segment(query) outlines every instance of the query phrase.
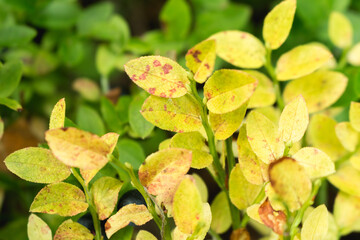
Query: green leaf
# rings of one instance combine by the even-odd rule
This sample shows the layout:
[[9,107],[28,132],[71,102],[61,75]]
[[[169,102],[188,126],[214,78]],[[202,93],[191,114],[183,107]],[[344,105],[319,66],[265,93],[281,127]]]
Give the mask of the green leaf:
[[351,102],[349,114],[349,117],[351,125],[357,132],[360,132],[360,103],[356,102]]
[[70,171],[68,167],[57,159],[48,149],[33,147],[29,147],[17,151],[7,156],[5,160],[5,164],[8,169],[19,177],[28,181],[39,183],[52,183],[61,181],[65,179],[70,176]]
[[97,212],[100,220],[104,220],[110,216],[113,210],[117,203],[118,199],[118,194],[122,186],[122,182],[117,179],[107,176],[105,176],[100,178],[94,182],[91,188],[91,192],[92,196],[95,206]]
[[330,51],[322,47],[312,44],[304,44],[306,45],[301,45],[294,48],[280,56],[279,60],[277,61],[276,68],[276,73],[278,80],[282,81],[286,81],[292,79],[302,77],[311,73],[323,66],[327,61],[333,57]]
[[347,60],[351,65],[356,66],[360,66],[360,43],[357,43],[350,49],[347,55]]
[[144,162],[145,158],[145,154],[143,149],[141,145],[137,142],[133,140],[129,139],[122,139],[117,143],[117,147],[120,161],[124,163],[126,162],[130,163],[135,170],[138,170],[141,164]]
[[351,46],[353,42],[353,29],[351,23],[347,17],[341,13],[339,12],[334,11],[330,14],[328,30],[329,33],[329,37],[332,43],[336,46],[343,49]]
[[134,97],[130,103],[128,110],[129,122],[131,128],[136,134],[137,135],[144,139],[150,135],[154,128],[153,122],[148,120],[144,114],[145,113],[141,113],[142,106],[146,105],[145,104],[144,102],[147,96],[147,94],[140,93]]
[[336,173],[328,177],[328,179],[331,183],[342,191],[349,194],[359,197],[360,197],[360,171],[356,169],[350,164],[346,164],[336,171]]
[[54,240],[75,240],[73,239],[80,240],[90,240],[94,239],[94,237],[90,230],[85,227],[82,225],[76,222],[74,222],[70,219],[68,219],[61,224],[57,230],[54,237]]
[[51,113],[49,125],[49,129],[63,128],[64,127],[65,119],[65,115],[66,107],[65,98],[63,98],[59,100],[54,107]]
[[117,59],[116,54],[111,51],[108,46],[104,45],[100,45],[97,49],[96,56],[96,66],[97,70],[102,76],[103,77],[108,77],[112,71],[113,71],[116,66]]
[[74,216],[78,214],[87,210],[88,206],[85,200],[85,195],[80,189],[73,185],[67,183],[62,182],[48,185],[41,189],[34,199],[34,200],[30,207],[30,212],[38,212],[52,214],[57,214],[61,216]]
[[290,32],[292,25],[295,13],[296,7],[296,0],[287,0],[283,1],[277,5],[269,12],[265,18],[264,22],[263,31],[263,35],[266,45],[271,49],[277,49],[284,43],[288,36]]
[[4,122],[1,118],[0,116],[0,141],[2,139],[4,132]]
[[97,111],[96,112],[93,108],[86,105],[80,105],[77,110],[76,115],[76,122],[79,127],[84,130],[87,131],[91,132],[98,135],[102,135],[105,134],[105,127],[103,122],[100,116]]
[[135,240],[157,240],[157,239],[154,235],[149,232],[145,230],[140,230],[136,236]]
[[265,48],[260,40],[251,34],[246,32],[238,31],[224,31],[213,35],[209,38],[216,40],[216,51],[219,57],[235,66],[243,68],[259,68],[264,65],[265,61]]
[[61,42],[60,42],[58,50],[58,54],[60,58],[67,66],[72,67],[78,65],[83,60],[85,53],[85,47],[83,42],[79,38],[72,36],[64,38]]
[[17,87],[19,84],[22,74],[22,70],[23,66],[21,62],[22,61],[11,61],[1,66],[0,64],[0,98],[5,98],[11,95]]
[[334,209],[334,217],[337,224],[339,228],[340,235],[346,235],[353,231],[360,231],[360,198],[358,197],[349,195],[343,192],[339,192],[335,198]]
[[185,95],[188,91],[189,79],[188,81],[187,72],[180,65],[171,59],[159,56],[146,56],[129,61],[125,66],[125,70],[127,74],[135,84],[142,88],[146,91],[153,95],[166,98],[177,98]]
[[124,96],[120,96],[115,106],[118,117],[122,124],[129,122],[129,108],[131,101],[131,97],[128,95],[122,95]]
[[336,123],[335,130],[336,134],[341,143],[348,151],[353,152],[355,151],[357,144],[358,146],[359,135],[357,131],[352,127],[351,123],[347,122],[342,122],[337,124]]
[[36,215],[35,214],[31,214],[28,221],[27,232],[29,240],[52,240],[52,235],[51,230],[47,224],[40,218]]
[[202,121],[200,115],[201,110],[196,101],[189,95],[185,95],[185,96],[173,99],[169,99],[153,96],[148,97],[144,103],[141,109],[141,113],[144,117],[147,120],[158,127],[165,130],[177,132],[190,132],[199,130],[202,126]]
[[0,98],[0,105],[2,105],[6,106],[11,109],[19,112],[22,111],[22,106],[15,100],[7,98]]
[[109,240],[131,240],[133,236],[134,228],[134,227],[129,225],[124,228],[121,229],[114,234],[112,236]]
[[120,15],[114,14],[107,20],[98,22],[92,26],[91,31],[89,35],[94,38],[105,41],[110,41],[115,42],[121,46],[123,47],[127,42],[129,40],[130,34],[129,27],[127,23],[124,18]]
[[327,233],[329,225],[328,215],[328,211],[325,205],[323,204],[314,209],[306,219],[301,230],[301,239],[325,239],[325,237]]
[[102,97],[100,102],[101,106],[100,105],[102,115],[107,125],[110,130],[116,132],[120,134],[123,133],[124,129],[124,128],[118,115],[116,111],[115,107],[111,102],[110,100],[105,97]]
[[0,46],[3,47],[15,47],[21,45],[23,45],[31,41],[36,35],[36,30],[30,27],[23,25],[11,25],[9,26],[5,26],[1,28],[0,29]]
[[250,98],[248,106],[248,108],[256,108],[270,106],[274,104],[276,100],[275,90],[271,81],[266,75],[258,71],[252,70],[247,70],[244,72],[246,72],[251,75],[256,79],[258,80],[258,84],[253,94]]
[[212,216],[211,229],[215,231],[216,233],[221,234],[227,231],[230,227],[232,222],[231,219],[231,214],[227,198],[226,193],[222,191],[218,194],[215,197],[211,204],[211,214]]
[[230,112],[237,109],[247,101],[251,96],[254,92],[257,85],[257,81],[255,78],[243,71],[238,70],[222,69],[224,70],[219,70],[214,73],[205,84],[204,89],[204,94],[207,100],[207,106],[210,112],[217,114],[221,114]]

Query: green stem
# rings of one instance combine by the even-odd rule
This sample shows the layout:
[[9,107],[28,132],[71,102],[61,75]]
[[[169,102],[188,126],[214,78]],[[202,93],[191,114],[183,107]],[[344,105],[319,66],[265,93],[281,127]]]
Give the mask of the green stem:
[[285,148],[283,154],[284,157],[288,157],[289,156],[289,152],[293,144],[291,143],[287,143],[285,146]]
[[232,136],[231,136],[225,140],[226,145],[227,157],[228,174],[230,175],[230,174],[232,170],[235,165],[235,160],[232,147]]
[[222,239],[215,231],[210,228],[208,232],[212,237],[213,240],[222,240]]
[[109,85],[109,80],[107,76],[102,75],[100,79],[100,83],[103,94],[107,94],[108,93],[110,88]]
[[342,53],[338,62],[336,69],[339,71],[343,70],[346,66],[347,62],[347,55],[350,49],[351,48],[345,48],[342,52]]
[[75,168],[71,168],[71,171],[74,176],[82,186],[84,190],[86,198],[86,200],[89,206],[89,210],[93,220],[93,223],[95,231],[95,240],[102,240],[101,229],[100,221],[97,214],[96,209],[94,205],[92,197],[83,179],[80,175]]
[[325,178],[321,185],[317,196],[316,197],[315,201],[315,205],[318,205],[316,206],[323,204],[327,205],[328,203],[328,190],[329,186],[327,181]]

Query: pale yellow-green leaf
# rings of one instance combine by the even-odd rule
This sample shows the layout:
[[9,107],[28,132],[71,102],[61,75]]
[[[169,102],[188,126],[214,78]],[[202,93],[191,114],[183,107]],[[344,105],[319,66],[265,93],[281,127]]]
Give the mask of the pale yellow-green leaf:
[[49,129],[53,129],[60,128],[64,127],[65,115],[65,111],[66,107],[65,98],[62,98],[57,102],[52,111],[50,118]]
[[283,211],[286,209],[281,198],[275,191],[271,185],[271,183],[267,183],[265,186],[265,195],[268,199],[270,202],[273,209],[279,211]]
[[211,74],[214,68],[216,56],[216,48],[214,40],[207,40],[198,44],[192,48],[188,51],[185,57],[186,61],[186,65],[191,71],[194,75],[194,80],[200,83],[204,83]]
[[253,204],[255,200],[261,189],[261,185],[256,185],[251,183],[247,181],[242,172],[241,168],[239,164],[236,164],[234,168],[232,170],[230,174],[229,181],[229,194],[231,201],[237,208],[241,210],[245,209]]
[[291,211],[298,210],[302,205],[308,198],[311,192],[312,186],[311,181],[303,167],[293,159],[285,157],[271,164],[269,168],[269,174],[271,185],[275,191],[286,204]]
[[145,101],[141,109],[141,113],[144,117],[147,120],[156,126],[162,129],[170,131],[179,132],[190,132],[199,130],[202,126],[202,123],[200,115],[200,108],[195,100],[189,95],[186,95],[181,97],[173,99],[169,99],[153,96],[149,96]]
[[341,166],[341,168],[336,171],[336,173],[328,177],[328,179],[331,183],[342,191],[351,195],[355,196],[360,197],[360,171],[356,169],[350,164],[346,164]]
[[94,204],[100,220],[103,220],[109,217],[113,211],[113,210],[117,203],[118,198],[118,194],[122,186],[122,182],[120,180],[107,176],[105,176],[100,178],[94,182],[91,188],[91,192]]
[[269,12],[265,18],[264,22],[263,31],[263,37],[267,46],[271,49],[276,49],[280,47],[284,43],[288,36],[290,32],[292,25],[295,13],[296,7],[296,0],[285,0],[280,3],[276,6]]
[[261,160],[267,164],[276,160],[283,156],[284,148],[285,148],[284,144],[280,139],[280,135],[278,130],[274,124],[266,117],[262,114],[256,111],[252,111],[247,117],[246,122],[246,129],[247,135],[250,145],[252,149],[259,158]]
[[51,184],[44,187],[40,191],[36,196],[30,207],[30,212],[38,212],[52,214],[57,214],[61,216],[73,216],[78,214],[87,210],[88,205],[85,200],[85,196],[83,192],[77,187],[73,185],[68,183],[61,182],[59,183]]
[[192,177],[188,175],[182,180],[178,187],[174,196],[173,207],[173,212],[175,223],[179,230],[184,233],[191,234],[194,232],[197,225],[202,219],[203,205],[200,194],[196,186]]
[[324,109],[328,107],[337,101],[341,96],[345,90],[347,85],[348,80],[346,76],[339,72],[325,70],[321,70],[298,79],[292,81],[285,87],[283,95],[285,102],[289,102],[300,94],[304,97],[309,113],[317,112]]
[[208,190],[206,184],[202,178],[198,175],[195,173],[194,173],[190,175],[194,178],[196,186],[200,192],[201,198],[204,203],[208,201]]
[[323,114],[316,114],[311,117],[309,125],[307,132],[307,139],[308,143],[317,148],[323,151],[334,161],[335,161],[342,157],[347,152],[340,142],[336,135],[335,131],[336,121],[329,117]]
[[330,175],[334,173],[335,171],[335,166],[334,164],[328,155],[322,151],[316,148],[310,147],[305,147],[301,149],[300,149],[297,153],[292,156],[299,164],[303,166],[308,175],[311,179],[318,178]]
[[215,231],[216,233],[221,234],[227,231],[231,225],[232,221],[231,220],[231,214],[227,198],[226,193],[222,191],[218,194],[216,196],[212,202],[211,205],[211,212],[212,216],[211,229]]
[[109,238],[116,232],[121,229],[128,225],[131,222],[136,225],[138,226],[142,225],[146,223],[152,219],[152,215],[149,212],[145,205],[137,205],[133,203],[124,206],[115,214],[108,219],[105,224],[105,228],[106,236]]
[[163,150],[169,148],[170,148],[170,146],[171,138],[167,139],[166,139],[162,141],[159,145],[158,151],[159,150]]
[[351,46],[353,41],[353,28],[350,21],[346,16],[339,12],[333,11],[330,15],[328,29],[329,37],[332,43],[336,46],[340,48],[346,48]]
[[357,43],[350,49],[347,55],[347,60],[351,65],[356,66],[360,66],[360,43]]
[[48,183],[59,182],[67,178],[71,173],[68,167],[57,159],[51,152],[50,150],[42,148],[34,147],[28,147],[17,151],[7,156],[4,162],[7,168],[13,173],[25,180],[38,183]]
[[90,232],[91,231],[82,225],[76,222],[74,222],[70,219],[68,219],[61,224],[56,231],[54,238],[54,240],[90,240],[94,239],[94,235]]
[[360,132],[360,103],[358,102],[351,102],[349,116],[350,122],[352,126],[356,131]]
[[261,204],[254,204],[250,206],[246,209],[246,211],[247,215],[252,219],[261,224],[264,224],[261,219],[259,213],[259,208]]
[[257,85],[257,79],[245,72],[240,70],[223,69],[215,72],[207,81],[204,86],[204,95],[207,100],[207,106],[210,112],[217,114],[223,114],[237,109],[247,101],[251,97],[255,90]]
[[282,55],[277,62],[276,67],[276,74],[279,81],[285,81],[305,76],[313,72],[319,68],[330,59],[333,57],[331,52],[321,47],[314,45],[311,44],[307,45],[302,45],[298,46],[287,52]]
[[220,140],[224,140],[233,135],[233,133],[237,131],[239,128],[244,118],[247,108],[247,103],[245,103],[242,105],[237,109],[233,111],[223,114],[215,114],[211,112],[209,114],[209,120],[211,127],[212,128],[216,139]]
[[84,169],[98,169],[104,166],[108,161],[107,155],[111,152],[111,147],[102,139],[96,135],[92,134],[88,132],[71,127],[65,128],[48,130],[45,134],[45,138],[53,154],[61,161],[67,165],[72,167],[76,167]]
[[339,231],[337,224],[333,215],[329,212],[328,213],[328,230],[326,235],[324,239],[327,240],[338,240],[337,235],[338,237]]
[[125,64],[125,71],[132,81],[140,87],[151,94],[159,97],[170,98],[175,98],[180,97],[184,95],[188,92],[189,79],[188,79],[186,70],[182,68],[179,64],[172,60],[168,58],[159,56],[145,56],[147,57],[142,57],[132,60]]
[[280,235],[282,235],[286,227],[286,222],[287,222],[285,213],[282,211],[278,211],[274,210],[269,200],[267,198],[259,207],[258,212],[261,220],[266,226],[270,228],[276,233]]
[[248,106],[248,108],[254,108],[270,106],[274,104],[276,100],[275,90],[271,81],[266,75],[258,71],[252,70],[246,70],[245,72],[249,73],[251,75],[258,80],[258,84],[253,94],[250,98]]
[[204,168],[208,166],[212,163],[213,159],[211,155],[212,154],[209,154],[208,148],[205,143],[205,138],[198,132],[191,132],[187,133],[178,133],[173,136],[170,142],[170,147],[175,148],[180,148],[187,149],[192,151],[192,160],[191,167],[194,168],[199,169]]
[[140,230],[136,236],[135,240],[157,240],[157,238],[151,233],[145,230]]
[[27,228],[27,232],[29,240],[52,240],[52,234],[51,230],[47,224],[40,218],[36,215],[35,214],[31,214],[29,218]]
[[355,151],[355,149],[358,143],[359,134],[352,126],[349,122],[341,122],[336,125],[335,130],[337,136],[344,147],[345,148],[349,151],[351,152]]
[[[320,67],[322,68],[318,68],[324,70],[335,69],[337,66],[337,62],[335,58],[333,58],[335,57],[331,58]],[[328,47],[324,44],[320,42],[312,42],[307,44],[308,45],[312,45],[320,47],[326,50],[326,51],[330,51]]]
[[339,228],[340,235],[345,235],[353,231],[360,231],[360,198],[353,196],[347,194],[343,192],[339,192],[335,198],[334,209],[334,217],[337,224]]
[[72,88],[80,94],[84,99],[94,102],[99,100],[100,98],[101,93],[99,87],[95,82],[95,81],[85,78],[79,78],[75,80],[72,86]]
[[268,106],[268,107],[257,108],[256,111],[262,114],[268,118],[270,120],[271,120],[277,127],[280,119],[281,113],[281,112],[279,108],[276,108],[272,106]]
[[309,116],[307,107],[304,98],[300,95],[286,105],[280,117],[279,123],[279,127],[280,137],[284,143],[291,143],[295,142],[300,141],[304,134],[307,128],[309,121]]
[[232,64],[235,66],[243,68],[259,68],[264,65],[265,61],[265,48],[261,41],[251,34],[246,32],[239,31],[233,30],[235,31],[225,31],[217,33],[211,36],[210,39],[214,39],[216,42],[216,52],[219,57]]
[[325,205],[323,204],[314,209],[310,214],[305,221],[301,230],[301,239],[304,240],[320,240],[325,239],[328,229],[328,211]]
[[289,154],[290,156],[293,155],[300,150],[302,145],[301,141],[299,141],[294,143],[293,143],[289,151]]
[[350,162],[354,168],[360,171],[360,150],[357,150],[350,158]]

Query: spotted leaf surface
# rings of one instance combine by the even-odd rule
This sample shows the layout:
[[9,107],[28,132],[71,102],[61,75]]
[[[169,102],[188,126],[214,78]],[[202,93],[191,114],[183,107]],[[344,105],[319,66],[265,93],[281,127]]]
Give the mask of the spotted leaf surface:
[[254,92],[257,85],[257,80],[246,72],[238,70],[223,69],[215,72],[209,79],[206,83],[204,87],[204,94],[207,99],[207,106],[210,112],[217,114],[222,114],[233,111],[238,108],[243,104],[251,97]]
[[29,218],[27,228],[27,232],[29,240],[51,240],[52,238],[52,234],[51,230],[47,224],[40,218],[36,215],[35,214],[31,214]]
[[259,206],[258,213],[260,218],[263,223],[270,228],[276,233],[280,235],[282,235],[286,227],[286,218],[287,220],[285,213],[282,211],[277,211],[273,209],[268,199],[267,199]]
[[216,55],[215,40],[207,40],[198,44],[192,48],[188,51],[185,57],[186,61],[186,65],[191,71],[194,75],[194,80],[200,83],[204,83],[211,74],[214,69]]
[[219,57],[232,64],[235,66],[243,68],[260,68],[265,62],[265,48],[261,41],[251,34],[246,32],[238,31],[223,31],[211,36],[210,39],[214,39],[216,42],[216,52]]
[[282,81],[286,81],[292,79],[302,77],[311,73],[323,66],[327,61],[333,57],[330,51],[322,47],[311,44],[304,45],[300,45],[285,53],[280,57],[276,65],[276,73],[278,80]]
[[351,102],[349,116],[350,122],[352,126],[356,131],[360,132],[360,103],[356,102]]
[[90,232],[91,231],[82,225],[76,222],[74,222],[70,219],[68,219],[61,224],[57,230],[54,237],[54,240],[75,240],[73,239],[80,240],[90,240],[94,239],[94,235]]
[[196,131],[200,129],[202,125],[200,114],[200,109],[193,98],[186,94],[185,96],[174,99],[169,99],[152,96],[148,97],[142,106],[141,113],[144,117],[147,120],[156,126],[162,129],[170,131],[179,132],[189,132]]
[[336,134],[339,139],[341,143],[347,150],[351,152],[355,151],[355,149],[358,143],[359,134],[352,126],[349,122],[343,122],[336,124],[335,130]]
[[270,79],[264,74],[258,71],[252,70],[248,70],[244,71],[251,75],[258,80],[258,84],[253,94],[250,98],[248,106],[248,108],[256,108],[270,106],[274,104],[276,100],[276,98],[274,88],[272,83]]
[[328,177],[328,180],[335,186],[342,191],[346,193],[350,194],[354,196],[360,197],[360,171],[356,169],[350,164],[346,164],[336,171],[336,173]]
[[30,212],[38,212],[52,214],[57,214],[61,216],[73,216],[78,214],[87,210],[88,206],[85,200],[85,195],[80,189],[73,185],[67,183],[61,182],[59,183],[51,184],[44,187],[36,196],[33,202],[30,207]]
[[51,152],[50,150],[42,148],[34,147],[29,147],[17,151],[7,156],[5,160],[5,164],[8,169],[15,174],[21,178],[31,182],[42,183],[49,183],[58,182],[63,180],[70,176],[70,171],[68,167],[57,159]]
[[266,16],[264,21],[263,34],[264,39],[267,45],[271,49],[276,49],[280,47],[284,42],[287,38],[290,32],[292,25],[295,13],[296,5],[296,0],[287,0],[283,1],[273,8]]
[[332,43],[336,46],[340,48],[346,48],[351,46],[353,41],[353,29],[351,23],[348,18],[341,13],[335,11],[330,14],[328,29],[329,37]]
[[334,211],[334,217],[339,229],[341,235],[345,235],[353,231],[360,231],[360,198],[358,197],[349,195],[343,192],[339,192],[335,198]]
[[145,56],[147,57],[142,57],[129,61],[125,66],[125,71],[132,81],[140,87],[146,91],[151,94],[159,97],[170,98],[175,98],[183,96],[187,93],[187,86],[189,82],[186,71],[177,63],[171,59],[159,56]]
[[231,219],[231,214],[227,198],[226,193],[222,191],[218,194],[215,197],[211,204],[211,213],[213,220],[211,223],[211,229],[215,231],[216,233],[221,234],[227,231],[230,227],[232,222]]
[[301,239],[310,239],[308,240],[317,239],[325,239],[325,237],[327,233],[329,225],[328,215],[328,211],[325,205],[323,204],[314,209],[309,215],[304,222],[301,231]]
[[360,66],[360,43],[357,43],[350,49],[347,55],[347,60],[351,65],[356,66]]
[[65,111],[66,107],[65,98],[62,98],[57,102],[52,111],[50,118],[49,129],[53,129],[60,128],[64,127],[65,115]]

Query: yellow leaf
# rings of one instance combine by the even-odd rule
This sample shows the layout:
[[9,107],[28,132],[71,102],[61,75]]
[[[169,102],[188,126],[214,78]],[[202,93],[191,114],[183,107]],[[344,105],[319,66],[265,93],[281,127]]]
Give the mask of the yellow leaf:
[[281,114],[281,112],[279,108],[276,108],[272,106],[267,107],[257,108],[256,111],[262,114],[268,118],[270,120],[277,126],[278,126],[279,121]]
[[280,117],[279,124],[279,128],[280,136],[283,142],[288,143],[293,143],[301,140],[307,128],[309,121],[309,116],[306,104],[304,98],[300,95],[287,104],[284,109]]
[[303,166],[308,175],[311,179],[323,177],[327,176],[335,172],[335,167],[329,156],[327,155],[322,151],[318,149],[311,147],[306,147],[301,149],[297,152],[297,153],[292,156],[299,164]]
[[80,240],[93,240],[94,236],[90,231],[90,230],[85,227],[79,223],[75,222],[74,222],[70,219],[68,219],[61,224],[56,231],[54,238],[54,240],[75,240],[73,239]]
[[248,70],[244,71],[251,75],[258,80],[258,84],[253,94],[250,98],[248,106],[248,108],[254,108],[270,106],[274,104],[276,100],[276,98],[274,88],[272,83],[270,79],[264,74],[258,71],[252,70]]
[[253,77],[244,71],[227,69],[223,69],[215,72],[204,85],[204,94],[207,100],[207,106],[210,112],[217,114],[221,114],[225,113],[230,112],[237,109],[247,101],[251,96],[254,92],[257,85],[257,80]]
[[47,224],[40,218],[36,215],[35,214],[31,214],[29,218],[27,228],[27,232],[29,240],[52,240],[52,235],[51,230]]
[[110,146],[104,142],[101,138],[96,135],[75,128],[69,127],[70,128],[65,128],[48,130],[45,134],[45,138],[50,148],[53,153],[58,159],[64,163],[69,166],[76,167],[84,169],[98,169],[104,166],[108,161],[107,155],[111,152]]
[[286,208],[285,207],[281,198],[275,191],[271,185],[271,183],[267,183],[265,186],[265,195],[268,199],[270,202],[273,209],[279,211],[285,211]]
[[285,157],[273,163],[269,167],[269,174],[271,185],[275,191],[286,204],[291,211],[298,210],[302,205],[308,198],[311,192],[312,186],[310,179],[307,175],[305,169],[292,158]]
[[72,88],[76,91],[85,99],[89,101],[95,102],[99,100],[101,95],[101,92],[99,87],[96,83],[95,81],[85,78],[79,78],[75,80],[72,85]]
[[350,49],[347,55],[347,60],[351,65],[356,66],[360,66],[360,43],[357,43]]
[[311,73],[320,68],[326,62],[333,57],[330,51],[318,46],[311,44],[307,44],[298,46],[287,52],[282,55],[277,62],[276,69],[276,73],[278,80],[282,81],[286,81],[292,79],[302,77]]
[[301,239],[306,240],[325,239],[328,229],[328,222],[329,224],[328,215],[328,211],[325,205],[323,204],[314,209],[306,219],[301,230]]
[[204,203],[208,201],[208,190],[206,184],[202,178],[198,175],[195,173],[194,173],[190,175],[194,178],[196,186],[198,189],[200,193],[202,200]]
[[171,138],[167,139],[166,139],[162,141],[159,145],[158,151],[159,150],[163,150],[169,148],[170,148],[170,146]]
[[216,42],[216,52],[219,57],[232,64],[235,66],[243,68],[260,68],[265,62],[265,48],[260,40],[251,34],[246,32],[238,31],[225,31],[217,33],[211,36],[210,39],[214,39]]
[[353,167],[358,170],[360,171],[360,150],[358,150],[350,157],[350,161]]
[[351,23],[347,17],[341,13],[339,12],[334,11],[330,14],[328,30],[329,36],[329,37],[332,43],[336,46],[340,48],[346,48],[351,46],[353,41],[353,29]]
[[341,122],[343,123],[338,123],[335,128],[335,132],[341,143],[347,150],[351,152],[355,151],[355,149],[358,143],[358,139],[359,135],[358,133],[352,126],[349,122]]
[[360,198],[353,196],[347,194],[343,192],[339,192],[335,198],[334,209],[334,217],[337,224],[339,228],[341,235],[346,235],[353,231],[360,231]]
[[261,220],[264,224],[270,228],[276,233],[280,235],[282,235],[285,229],[286,225],[286,216],[284,212],[282,211],[278,211],[274,210],[270,203],[268,199],[266,199],[259,207],[258,212]]
[[246,209],[246,211],[247,215],[252,219],[261,224],[264,224],[261,219],[259,213],[259,208],[261,204],[254,204],[250,206]]
[[50,118],[49,129],[53,129],[60,128],[64,127],[65,115],[65,111],[66,107],[65,98],[62,98],[57,102],[52,111]]
[[331,183],[342,191],[349,194],[359,197],[360,197],[360,171],[356,169],[350,164],[346,164],[342,166],[341,167],[341,168],[336,171],[336,173],[328,177],[328,179]]
[[199,83],[204,83],[211,74],[214,69],[216,55],[215,40],[207,40],[198,44],[192,48],[188,51],[185,57],[186,61],[186,65],[191,71],[194,75],[194,80]]
[[256,111],[252,111],[248,116],[246,122],[247,122],[246,126],[247,136],[252,149],[259,158],[261,160],[267,164],[276,160],[283,156],[284,148],[285,148],[284,144],[280,139],[279,131],[271,121],[266,117],[262,114]]
[[142,57],[129,61],[125,66],[125,71],[132,81],[140,87],[151,94],[159,97],[170,98],[176,98],[185,95],[188,91],[189,79],[188,81],[187,72],[180,65],[171,59],[159,56],[145,56],[147,57]]
[[271,49],[276,49],[280,47],[287,38],[291,29],[295,13],[296,7],[296,0],[287,0],[281,2],[270,11],[265,18],[264,23],[263,32],[263,36],[267,46]]
[[156,126],[162,129],[170,131],[179,132],[190,132],[199,130],[202,126],[202,123],[200,115],[200,108],[195,101],[190,95],[186,95],[175,99],[170,99],[162,98],[154,96],[149,96],[144,103],[141,110],[141,114],[145,117],[144,118]]
[[351,102],[349,116],[350,122],[352,126],[356,131],[360,132],[360,103],[358,102]]
[[135,240],[157,240],[157,238],[151,233],[145,230],[140,230],[136,236]]
[[213,220],[211,223],[211,229],[216,232],[216,233],[221,234],[227,231],[231,225],[232,221],[231,220],[231,214],[226,194],[227,193],[222,191],[218,194],[215,197],[211,204],[211,213]]
[[301,94],[304,97],[309,113],[317,112],[324,109],[328,107],[337,101],[341,96],[345,90],[348,81],[347,77],[343,74],[339,72],[322,70],[313,73],[306,76],[292,81],[285,87],[283,95],[285,102],[289,102],[295,97]]
[[109,238],[116,232],[121,229],[128,225],[131,222],[136,225],[138,226],[142,225],[146,223],[152,219],[152,215],[149,212],[145,205],[128,204],[121,208],[116,214],[112,216],[107,220],[105,224],[105,228],[106,236]]

